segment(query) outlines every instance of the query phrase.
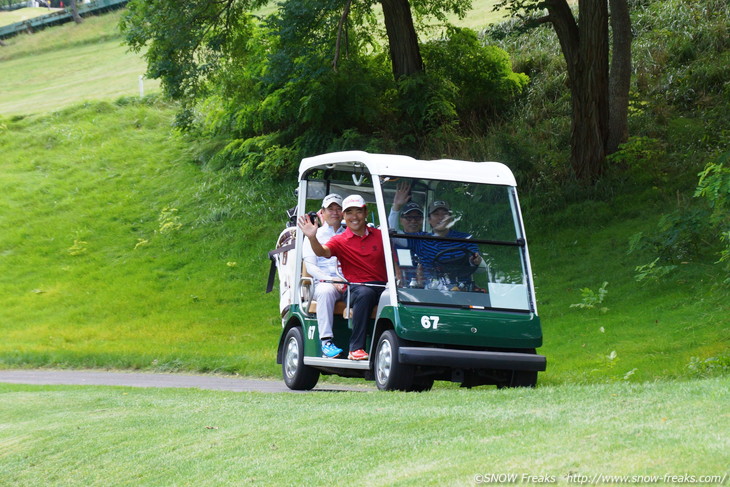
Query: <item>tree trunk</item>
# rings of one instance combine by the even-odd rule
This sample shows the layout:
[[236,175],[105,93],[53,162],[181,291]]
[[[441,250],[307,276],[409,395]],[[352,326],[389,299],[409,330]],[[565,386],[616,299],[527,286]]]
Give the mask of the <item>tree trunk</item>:
[[632,65],[631,48],[632,38],[630,12],[627,0],[609,0],[611,29],[613,35],[612,54],[609,83],[609,136],[607,146],[607,153],[611,154],[618,150],[618,145],[628,140],[628,107]]
[[389,44],[389,48],[394,78],[397,80],[404,76],[408,76],[424,70],[416,33],[408,0],[381,0],[384,17]]
[[71,11],[74,22],[78,24],[82,23],[82,19],[78,13],[78,11],[77,0],[71,0]]
[[342,39],[344,31],[344,27],[346,22],[349,15],[352,0],[347,0],[340,19],[338,26],[334,57],[332,65],[335,72],[337,71],[337,67],[340,54]]
[[572,101],[571,164],[577,179],[585,183],[594,183],[605,169],[608,134],[609,102],[608,93],[608,10],[606,0],[579,0],[580,24],[576,23],[566,0],[547,0],[546,4],[549,14],[548,21],[552,22],[559,39],[567,65]]

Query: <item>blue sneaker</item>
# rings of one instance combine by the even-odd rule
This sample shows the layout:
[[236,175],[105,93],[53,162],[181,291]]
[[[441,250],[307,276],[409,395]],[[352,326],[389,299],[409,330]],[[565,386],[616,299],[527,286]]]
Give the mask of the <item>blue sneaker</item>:
[[326,341],[328,342],[323,343],[321,347],[323,355],[323,357],[330,358],[335,358],[341,354],[343,350],[334,345],[331,341]]

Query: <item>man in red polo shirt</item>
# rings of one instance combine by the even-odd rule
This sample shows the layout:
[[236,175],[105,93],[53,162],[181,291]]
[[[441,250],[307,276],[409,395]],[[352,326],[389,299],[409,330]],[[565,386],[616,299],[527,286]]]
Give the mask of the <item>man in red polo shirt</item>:
[[316,255],[328,258],[334,256],[338,258],[345,279],[351,283],[372,284],[377,286],[352,285],[350,290],[353,328],[348,359],[353,360],[365,360],[369,357],[365,350],[367,328],[372,309],[377,305],[387,279],[383,243],[380,230],[367,225],[367,208],[364,199],[359,195],[349,195],[343,202],[343,211],[347,229],[343,233],[334,236],[323,246],[316,238],[317,227],[305,214],[299,218],[298,226],[309,240]]

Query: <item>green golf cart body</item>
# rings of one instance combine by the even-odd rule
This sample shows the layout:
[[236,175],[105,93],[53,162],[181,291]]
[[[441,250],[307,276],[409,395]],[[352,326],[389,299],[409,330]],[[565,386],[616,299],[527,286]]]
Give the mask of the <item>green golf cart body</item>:
[[[546,358],[535,351],[542,345],[541,323],[538,317],[528,250],[513,173],[502,163],[447,160],[424,161],[402,156],[349,151],[322,155],[302,160],[299,170],[297,216],[320,209],[323,197],[331,193],[361,195],[368,204],[369,224],[382,230],[388,282],[371,319],[366,350],[371,357],[363,362],[322,356],[312,289],[315,284],[302,264],[303,235],[292,222],[279,238],[278,249],[269,253],[279,272],[280,309],[282,328],[277,355],[287,387],[298,390],[315,388],[321,373],[374,380],[380,390],[424,391],[431,388],[435,380],[454,381],[466,387],[492,384],[501,387],[534,387],[538,373],[546,369]],[[421,206],[425,217],[421,232],[404,233],[398,223],[398,215],[389,214],[398,185],[405,182],[410,188],[410,200]],[[348,298],[336,304],[333,329],[335,345],[346,350],[351,334]],[[454,236],[436,236],[428,226],[428,209],[444,202],[450,207]],[[468,259],[478,253],[478,265]]]

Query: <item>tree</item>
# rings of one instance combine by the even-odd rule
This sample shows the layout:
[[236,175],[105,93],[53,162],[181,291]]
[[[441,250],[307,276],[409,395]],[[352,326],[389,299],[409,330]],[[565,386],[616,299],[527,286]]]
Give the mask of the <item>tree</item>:
[[[446,39],[433,40],[420,47],[416,33],[428,17],[446,20],[446,12],[463,13],[469,4],[467,0],[282,0],[273,14],[255,19],[251,13],[260,0],[191,0],[180,4],[167,0],[132,0],[122,20],[122,31],[133,50],[147,46],[148,77],[161,79],[165,93],[182,103],[175,124],[193,135],[200,135],[203,158],[214,166],[237,165],[248,174],[267,173],[276,177],[288,175],[298,159],[316,153],[355,148],[413,154],[440,154],[448,144],[458,139],[461,119],[481,122],[498,115],[525,87],[528,77],[514,75],[507,52],[483,46],[476,34],[450,30]],[[384,30],[377,10],[382,4],[386,18]]]
[[[567,0],[504,0],[494,8],[507,7],[515,16],[522,17],[534,25],[551,23],[557,35],[567,67],[572,107],[571,150],[571,165],[577,179],[585,183],[593,183],[604,173],[606,166],[606,156],[617,149],[619,143],[627,139],[628,94],[631,69],[631,27],[627,0],[578,0],[579,21],[575,18]],[[613,32],[613,59],[609,68],[609,22]],[[547,15],[536,18],[532,16],[537,12],[547,10]],[[612,14],[609,18],[609,2]]]
[[[196,93],[202,86],[201,82],[216,64],[222,51],[231,47],[227,43],[236,36],[234,31],[257,9],[266,4],[268,0],[192,0],[180,3],[167,0],[131,0],[121,24],[127,42],[133,50],[139,51],[147,45],[148,77],[161,79],[163,86],[169,94],[178,99]],[[393,73],[395,80],[424,71],[415,24],[421,19],[430,17],[445,21],[447,12],[463,16],[471,6],[471,0],[367,0],[353,4],[350,0],[325,0],[313,2],[291,0],[280,2],[280,9],[297,9],[301,12],[319,11],[324,15],[342,11],[329,33],[332,42],[333,66],[336,70],[340,53],[342,37],[346,35],[346,21],[353,17],[353,10],[359,10],[354,17],[355,26],[363,27],[370,21],[374,31],[376,20],[374,9],[379,3],[382,7]],[[296,25],[301,36],[308,26]]]
[[77,0],[71,0],[71,9],[72,17],[75,23],[78,24],[82,23],[83,19],[80,16],[78,12]]
[[381,0],[384,18],[389,44],[390,55],[394,76],[396,80],[404,76],[408,76],[423,71],[423,64],[410,6],[408,0]]
[[409,76],[424,71],[424,66],[421,56],[414,18],[414,12],[418,19],[427,18],[435,18],[443,22],[446,21],[445,13],[455,13],[462,18],[471,7],[471,0],[380,0],[388,39],[388,42],[394,77],[397,81],[404,76]]
[[606,153],[611,154],[617,151],[620,144],[628,140],[628,115],[629,93],[632,67],[631,46],[632,38],[630,14],[627,0],[609,0],[611,20],[611,28],[613,32],[613,43],[609,83],[609,135]]

